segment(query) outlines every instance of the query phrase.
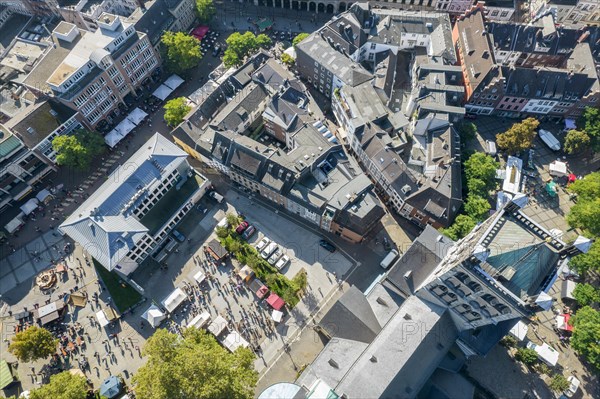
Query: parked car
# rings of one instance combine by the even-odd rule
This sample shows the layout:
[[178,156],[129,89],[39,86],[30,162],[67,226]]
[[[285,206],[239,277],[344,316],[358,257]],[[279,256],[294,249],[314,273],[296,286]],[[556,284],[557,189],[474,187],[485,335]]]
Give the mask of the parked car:
[[210,191],[208,195],[214,199],[219,203],[222,203],[224,199],[224,197],[215,191]]
[[280,259],[283,254],[281,247],[278,247],[271,255],[268,259],[268,263],[272,265],[276,265],[274,264]]
[[256,248],[259,252],[263,250],[265,247],[271,243],[271,241],[269,238],[265,237],[263,237],[259,242],[256,247]]
[[177,230],[173,230],[172,233],[173,236],[180,242],[184,242],[186,238],[184,235]]
[[278,270],[282,270],[290,261],[290,259],[287,255],[283,255],[277,262],[275,265],[275,266]]
[[249,223],[245,221],[242,221],[235,230],[238,235],[240,235],[249,227]]
[[264,248],[261,253],[262,258],[264,259],[268,259],[279,247],[276,242],[272,242]]
[[319,241],[319,245],[328,251],[332,253],[336,251],[336,247],[331,243],[328,241],[323,239]]
[[206,214],[208,210],[201,205],[198,205],[197,208],[198,211],[203,214]]
[[221,48],[220,45],[215,45],[214,49],[213,50],[212,55],[213,57],[217,57],[220,53]]
[[572,375],[567,378],[567,379],[570,384],[569,388],[568,389],[564,391],[564,395],[569,398],[574,396],[578,389],[580,385],[580,381],[574,376]]
[[248,240],[256,231],[256,228],[253,226],[251,225],[243,232],[242,237],[244,240]]
[[390,242],[387,237],[384,237],[383,240],[383,246],[386,251],[390,251],[391,250],[391,246]]

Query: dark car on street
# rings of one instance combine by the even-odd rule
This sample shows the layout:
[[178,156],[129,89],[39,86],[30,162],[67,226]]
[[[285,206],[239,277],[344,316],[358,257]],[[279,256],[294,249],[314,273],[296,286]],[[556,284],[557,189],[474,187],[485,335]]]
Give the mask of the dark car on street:
[[242,237],[244,240],[248,240],[256,231],[256,228],[253,226],[251,225],[243,232]]
[[249,227],[249,223],[245,221],[242,221],[238,226],[236,229],[236,233],[239,235],[240,235]]
[[331,243],[328,241],[323,239],[319,241],[319,245],[328,251],[332,253],[336,251],[336,247]]

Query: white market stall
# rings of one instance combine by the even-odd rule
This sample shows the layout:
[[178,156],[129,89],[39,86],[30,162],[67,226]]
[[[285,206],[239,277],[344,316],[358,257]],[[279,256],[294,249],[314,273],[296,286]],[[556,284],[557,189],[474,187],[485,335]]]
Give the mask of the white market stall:
[[158,327],[162,321],[166,319],[166,315],[155,305],[153,304],[140,316],[144,319],[154,328]]
[[571,280],[563,280],[561,286],[561,299],[569,299],[574,300],[573,292],[575,288],[577,285],[577,283]]
[[236,331],[231,331],[225,338],[222,342],[223,346],[224,346],[233,353],[237,348],[242,347],[247,348],[250,344]]
[[53,198],[53,197],[51,193],[48,189],[42,189],[44,190],[40,190],[36,195],[36,199],[40,202],[41,202],[45,203]]
[[28,215],[35,211],[37,209],[39,202],[37,198],[31,198],[24,204],[20,207],[21,211],[26,215]]
[[509,332],[509,334],[516,338],[520,341],[523,341],[526,337],[528,331],[528,327],[525,323],[520,320],[513,327]]
[[194,274],[194,280],[198,282],[196,283],[202,283],[206,278],[206,274],[201,270]]
[[197,315],[188,323],[187,322],[187,327],[194,327],[199,329],[205,327],[209,321],[210,321],[211,317],[209,312],[204,312]]
[[535,301],[536,304],[542,308],[542,309],[547,310],[551,309],[554,300],[553,297],[546,293],[546,292],[542,291],[537,297]]
[[16,231],[22,226],[24,225],[24,222],[22,218],[23,218],[24,214],[22,212],[4,226],[5,230],[10,234],[14,233]]
[[208,331],[210,332],[216,337],[222,333],[226,328],[228,324],[226,320],[221,316],[219,315],[208,327]]
[[117,144],[133,130],[137,126],[132,122],[126,118],[118,124],[114,129],[105,136],[105,141],[109,147],[113,147]]
[[164,101],[172,92],[173,90],[167,86],[163,84],[162,84],[151,94],[155,97],[159,99]]
[[538,354],[538,358],[548,365],[553,367],[557,364],[559,356],[559,352],[547,344],[543,342],[540,346],[532,342],[528,342],[526,347],[532,349]]
[[556,160],[549,164],[549,172],[551,176],[561,177],[569,175],[568,174],[567,165],[565,162],[561,162],[561,161]]
[[169,294],[161,303],[168,312],[171,313],[188,298],[184,291],[180,288],[177,288]]
[[143,121],[148,115],[148,114],[139,108],[135,108],[127,117],[126,119],[127,119],[137,126],[138,125],[143,122]]
[[282,319],[284,314],[283,313],[283,312],[277,310],[273,310],[272,315],[272,319],[277,323],[281,322]]
[[171,91],[173,91],[182,84],[183,84],[184,80],[176,74],[172,74],[163,84],[164,85],[171,89]]
[[505,177],[503,183],[502,190],[508,193],[515,194],[519,193],[520,189],[522,169],[523,165],[523,161],[519,158],[513,156],[509,156],[507,160],[505,171],[506,171]]

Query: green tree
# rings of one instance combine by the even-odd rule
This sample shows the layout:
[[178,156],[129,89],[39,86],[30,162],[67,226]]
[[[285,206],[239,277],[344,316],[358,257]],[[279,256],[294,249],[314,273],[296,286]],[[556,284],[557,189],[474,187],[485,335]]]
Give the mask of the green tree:
[[189,328],[183,331],[182,337],[160,328],[149,338],[144,347],[143,354],[148,357],[146,364],[141,367],[133,378],[136,396],[147,399],[186,398],[234,398],[252,398],[257,380],[257,374],[253,367],[254,355],[248,348],[240,348],[231,353],[217,343],[216,339],[203,330]]
[[44,359],[50,356],[51,354],[56,353],[58,341],[49,331],[41,327],[36,326],[32,326],[20,332],[19,332],[13,337],[8,349],[19,361],[24,362],[34,361],[40,359]]
[[237,56],[241,59],[258,49],[258,45],[256,36],[251,32],[248,31],[242,34],[238,32],[232,33],[226,40],[227,45],[229,50],[233,51]]
[[292,42],[293,47],[296,47],[297,45],[298,44],[309,36],[309,33],[301,33],[294,37],[294,38]]
[[60,135],[53,139],[52,144],[53,149],[57,152],[56,160],[57,164],[83,170],[88,169],[92,161],[106,150],[106,145],[104,139],[100,134],[83,129],[79,129],[70,135]]
[[575,130],[570,130],[567,134],[565,138],[565,142],[564,147],[565,152],[569,154],[576,154],[582,152],[588,148],[589,148],[591,141],[589,136],[585,131]]
[[29,398],[32,399],[45,399],[49,398],[58,399],[79,399],[86,398],[89,388],[85,377],[78,375],[71,374],[69,371],[65,371],[50,377],[50,382],[37,389],[31,390]]
[[555,374],[552,378],[549,384],[549,387],[552,391],[557,392],[562,392],[569,388],[570,384],[568,380],[561,374]]
[[[464,164],[464,172],[466,177],[469,193],[475,195],[479,195],[483,197],[487,197],[489,191],[495,187],[496,183],[495,179],[496,171],[499,167],[499,163],[490,156],[484,153],[476,152],[467,159]],[[472,182],[474,180],[478,180],[480,181]]]
[[464,121],[458,125],[458,130],[461,140],[461,144],[466,144],[474,139],[475,139],[477,133],[477,129],[476,125],[470,122]]
[[227,48],[229,49],[226,49],[223,55],[223,64],[227,67],[232,67],[237,66],[241,64],[241,61],[236,52],[231,49]]
[[464,210],[466,214],[476,221],[481,221],[485,219],[489,216],[489,212],[491,208],[489,201],[482,197],[477,195],[472,195],[470,194],[467,198],[464,206]]
[[594,152],[600,151],[600,109],[592,107],[586,107],[579,123],[578,124],[583,126],[583,129],[589,137],[591,142],[591,147]]
[[528,348],[519,348],[515,354],[515,359],[529,366],[533,365],[538,362],[538,357],[536,351],[532,349]]
[[212,19],[216,13],[216,9],[214,5],[212,0],[196,0],[196,9],[198,17],[200,23],[204,24],[208,24]]
[[569,214],[567,216],[567,220],[570,226],[583,229],[588,234],[590,234],[596,237],[600,235],[600,197],[593,200],[581,200],[571,207]]
[[577,194],[579,202],[583,200],[584,201],[592,200],[600,198],[600,172],[594,172],[585,176],[583,179],[577,180],[569,186],[569,191],[573,193]]
[[164,119],[169,126],[173,127],[178,125],[183,122],[184,118],[187,114],[192,108],[187,103],[185,97],[180,97],[168,101],[164,107],[165,112],[164,115]]
[[467,179],[467,190],[470,195],[474,195],[483,197],[487,197],[489,193],[489,183],[477,178]]
[[600,301],[600,290],[594,286],[588,283],[579,283],[572,292],[573,296],[580,306],[588,306]]
[[573,327],[573,331],[571,339],[571,346],[577,353],[585,357],[587,361],[591,364],[598,370],[600,370],[600,312],[588,306],[579,309],[574,316],[570,318],[569,322]]
[[467,215],[462,214],[457,216],[453,224],[449,227],[441,230],[443,234],[444,234],[453,240],[456,241],[464,237],[471,232],[471,230],[475,227],[476,223],[474,219]]
[[282,53],[280,58],[283,63],[290,67],[294,66],[295,62],[295,60],[293,57],[286,53]]
[[584,276],[591,271],[600,271],[600,242],[595,240],[592,244],[588,252],[583,254],[580,254],[570,259],[569,263],[569,267],[574,269],[580,274]]
[[182,32],[172,32],[168,31],[163,34],[161,41],[164,46],[165,46],[167,66],[172,71],[180,73],[191,68],[195,67],[202,58],[200,42],[197,38]]
[[501,148],[507,150],[508,153],[513,154],[530,148],[536,135],[536,130],[539,125],[539,121],[534,118],[528,118],[519,123],[515,123],[507,132],[497,134],[496,139],[497,145]]
[[264,34],[259,34],[256,38],[256,46],[262,48],[269,48],[272,44],[272,40],[268,35]]

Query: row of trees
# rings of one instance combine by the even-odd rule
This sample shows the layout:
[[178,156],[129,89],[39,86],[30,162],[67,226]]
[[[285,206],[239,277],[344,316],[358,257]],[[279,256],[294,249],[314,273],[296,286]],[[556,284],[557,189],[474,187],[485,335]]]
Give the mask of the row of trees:
[[255,52],[261,48],[267,48],[272,45],[272,41],[270,37],[265,34],[256,35],[249,31],[242,34],[238,32],[232,33],[226,40],[227,48],[224,53],[223,60],[223,64],[227,67],[237,66],[241,65],[245,57]]
[[467,192],[468,193],[463,208],[463,213],[457,216],[454,222],[450,227],[443,229],[443,233],[454,240],[460,239],[467,235],[477,223],[486,219],[491,208],[489,201],[489,191],[495,188],[495,173],[499,165],[491,156],[478,152],[471,155],[464,163],[463,168],[465,177]]

